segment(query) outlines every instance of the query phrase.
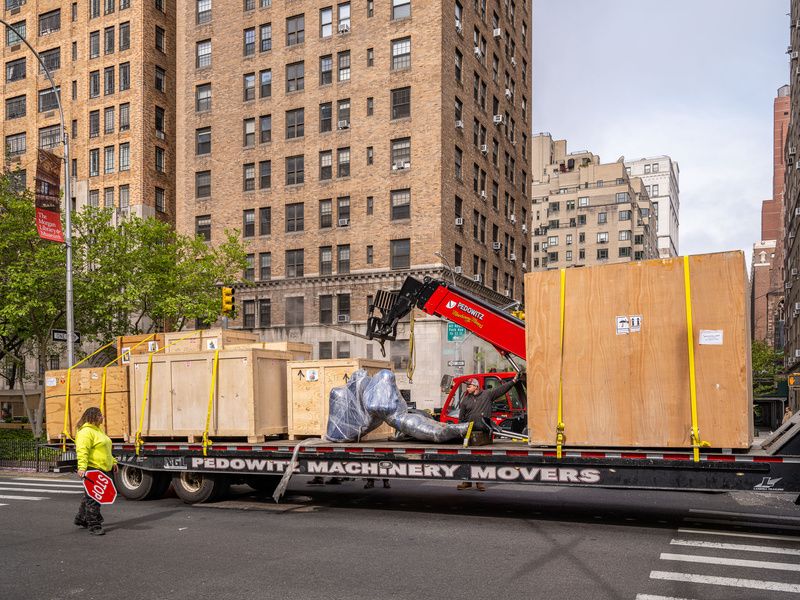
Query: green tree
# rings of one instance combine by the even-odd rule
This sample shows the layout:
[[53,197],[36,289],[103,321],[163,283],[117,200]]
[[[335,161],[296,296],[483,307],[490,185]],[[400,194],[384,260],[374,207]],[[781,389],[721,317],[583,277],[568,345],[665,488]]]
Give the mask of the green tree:
[[783,354],[775,350],[762,341],[758,340],[752,342],[752,357],[753,390],[755,396],[764,396],[777,389],[777,378],[779,374],[783,359]]

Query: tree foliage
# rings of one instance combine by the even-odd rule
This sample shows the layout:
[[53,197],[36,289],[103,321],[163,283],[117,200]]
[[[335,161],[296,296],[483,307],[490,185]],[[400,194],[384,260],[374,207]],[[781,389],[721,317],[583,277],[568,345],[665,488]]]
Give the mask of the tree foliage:
[[754,395],[761,396],[768,394],[777,388],[777,378],[780,372],[783,359],[783,353],[775,350],[764,342],[756,339],[752,344],[752,366]]

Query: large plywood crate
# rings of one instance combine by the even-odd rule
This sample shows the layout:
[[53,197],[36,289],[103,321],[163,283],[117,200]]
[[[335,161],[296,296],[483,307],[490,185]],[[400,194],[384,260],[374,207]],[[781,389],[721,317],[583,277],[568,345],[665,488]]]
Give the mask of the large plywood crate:
[[[255,349],[227,349],[220,351],[215,395],[209,430],[209,436],[247,437],[249,441],[261,441],[267,436],[285,434],[287,429],[286,392],[286,365],[292,356],[285,352]],[[203,435],[208,408],[214,357],[213,351],[182,354],[160,353],[153,356],[148,393],[141,433],[142,437],[181,437],[194,438]],[[148,365],[148,356],[133,356],[131,367],[131,406],[129,439],[135,438],[141,416]]]
[[228,347],[237,349],[244,348],[251,348],[289,352],[292,356],[292,360],[298,361],[301,360],[311,360],[313,353],[313,347],[309,344],[297,342],[279,341],[275,342],[262,342],[243,344],[234,344]]
[[144,334],[121,336],[117,338],[116,352],[119,359],[117,364],[126,365],[130,363],[130,354],[145,354],[158,351],[164,347],[164,333],[156,333],[154,334]]
[[[560,274],[558,270],[525,274],[528,419],[531,445],[555,445],[560,378],[563,378],[563,416],[567,446],[691,447],[691,416],[689,355],[683,257],[566,270],[563,354],[560,343]],[[746,448],[751,445],[753,427],[748,288],[743,252],[729,252],[689,257],[693,346],[696,369],[697,416],[701,438],[715,448]]]
[[167,353],[186,353],[211,351],[228,348],[232,346],[255,343],[259,341],[259,335],[251,332],[231,329],[213,328],[203,330],[171,332],[165,334],[164,341]]
[[[300,439],[304,437],[318,437],[326,434],[329,414],[329,396],[331,389],[345,385],[354,372],[360,369],[365,369],[370,376],[383,369],[391,369],[390,363],[385,361],[352,358],[305,361],[294,361],[287,364],[287,376],[289,385],[288,408],[289,433],[290,439]],[[386,440],[394,432],[388,424],[383,424],[361,440]]]
[[[102,428],[110,438],[124,439],[129,429],[129,380],[127,367],[109,366],[106,373],[106,384],[104,422]],[[101,397],[103,368],[77,368],[72,370],[70,381],[70,391],[68,425],[68,429],[73,438],[77,431],[77,422],[88,407],[101,407]],[[67,370],[54,370],[45,372],[45,398],[46,430],[48,439],[52,441],[60,438],[64,425],[67,384]]]

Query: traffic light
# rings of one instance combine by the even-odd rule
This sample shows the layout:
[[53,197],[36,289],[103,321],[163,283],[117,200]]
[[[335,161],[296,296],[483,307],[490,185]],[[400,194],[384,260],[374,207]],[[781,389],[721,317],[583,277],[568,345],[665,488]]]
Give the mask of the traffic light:
[[235,299],[234,294],[234,289],[230,287],[222,287],[222,313],[227,314],[233,311]]

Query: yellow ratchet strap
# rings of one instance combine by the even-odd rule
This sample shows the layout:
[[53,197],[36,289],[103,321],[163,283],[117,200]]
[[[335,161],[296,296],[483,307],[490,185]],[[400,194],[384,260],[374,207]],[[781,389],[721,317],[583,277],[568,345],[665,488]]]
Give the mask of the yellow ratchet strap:
[[466,435],[463,442],[463,447],[466,448],[468,447],[473,427],[474,422],[470,421]]
[[685,300],[687,328],[687,333],[689,365],[691,411],[692,428],[690,434],[694,457],[694,462],[699,462],[700,458],[700,447],[706,447],[710,446],[709,442],[701,440],[698,424],[697,409],[696,379],[694,350],[693,325],[690,279],[689,256],[684,256],[683,266],[684,274]]
[[218,372],[219,356],[219,349],[217,349],[214,354],[211,382],[205,427],[203,435],[203,456],[207,456],[207,448],[213,444],[208,438],[208,435],[213,407],[213,403],[216,393],[216,385]]
[[560,273],[560,361],[559,384],[558,397],[557,420],[556,443],[556,456],[558,459],[562,458],[562,447],[565,441],[565,424],[563,421],[563,374],[564,352],[565,305],[565,282],[566,270],[561,268]]
[[143,392],[142,405],[138,427],[135,438],[135,452],[138,457],[141,447],[143,445],[143,441],[141,434],[143,427],[143,423],[148,397],[152,367],[153,353],[148,353],[148,362]]
[[410,314],[410,327],[409,350],[409,362],[407,368],[407,376],[410,384],[413,382],[413,376],[415,369],[415,354],[414,331],[414,326],[415,320],[413,307]]
[[116,342],[110,342],[87,356],[77,363],[71,366],[67,369],[66,388],[64,414],[64,420],[61,437],[62,441],[62,452],[66,452],[66,443],[67,439],[74,442],[70,432],[70,405],[71,383],[71,374],[72,370],[115,343]]
[[[127,355],[130,357],[132,351],[151,339],[156,335],[153,333],[123,353],[114,358],[112,361],[103,366],[102,380],[101,385],[101,394],[100,407],[101,411],[105,416],[106,383],[107,381],[107,371],[108,367],[117,362],[124,356]],[[108,420],[104,418],[104,428],[107,434],[108,428]]]

